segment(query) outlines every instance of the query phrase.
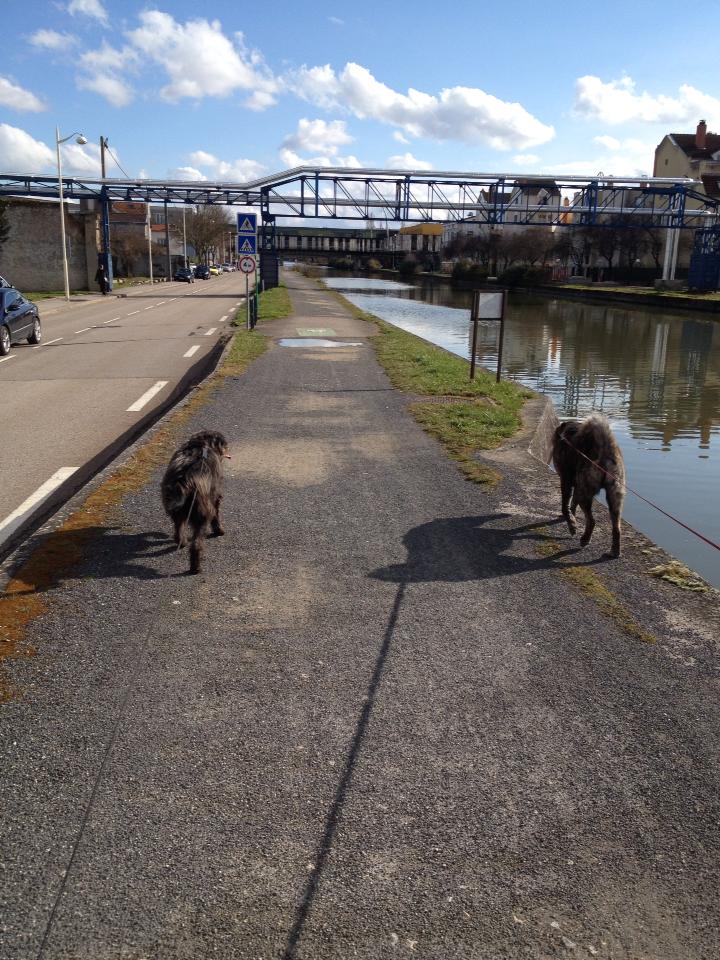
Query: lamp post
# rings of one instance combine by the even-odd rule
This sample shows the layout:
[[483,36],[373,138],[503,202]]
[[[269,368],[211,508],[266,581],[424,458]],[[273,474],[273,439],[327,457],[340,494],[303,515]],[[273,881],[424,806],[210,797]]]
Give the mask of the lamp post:
[[60,137],[59,129],[56,125],[56,146],[58,178],[61,226],[61,236],[63,263],[65,298],[68,302],[70,298],[68,264],[67,257],[65,224],[63,187],[60,145],[70,140],[74,137],[75,141],[78,145],[85,145],[88,141],[82,134],[74,133],[64,138]]

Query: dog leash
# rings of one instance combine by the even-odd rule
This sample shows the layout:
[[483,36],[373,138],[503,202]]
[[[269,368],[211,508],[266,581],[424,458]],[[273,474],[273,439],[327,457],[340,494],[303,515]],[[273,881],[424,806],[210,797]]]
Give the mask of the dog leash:
[[561,435],[561,439],[577,453],[585,459],[597,469],[618,483],[641,500],[703,541],[717,550],[720,550],[720,545],[685,523],[633,489],[610,472],[588,457],[571,443],[565,437]]

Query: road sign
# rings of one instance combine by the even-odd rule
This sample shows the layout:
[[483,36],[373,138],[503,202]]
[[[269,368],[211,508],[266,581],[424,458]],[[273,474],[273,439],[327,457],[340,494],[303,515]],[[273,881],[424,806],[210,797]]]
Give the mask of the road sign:
[[257,214],[247,214],[239,213],[237,216],[237,228],[238,234],[250,234],[254,236],[257,231]]
[[254,272],[256,268],[255,259],[250,256],[243,256],[240,261],[240,271],[246,274],[250,274]]
[[237,242],[238,254],[243,255],[255,255],[257,252],[257,239],[255,235],[238,235]]

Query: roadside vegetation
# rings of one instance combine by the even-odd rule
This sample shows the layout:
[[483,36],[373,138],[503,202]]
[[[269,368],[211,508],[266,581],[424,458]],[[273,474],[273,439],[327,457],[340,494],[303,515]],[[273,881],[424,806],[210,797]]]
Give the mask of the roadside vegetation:
[[466,478],[475,483],[495,483],[500,477],[496,471],[480,462],[476,456],[478,451],[493,448],[516,433],[521,424],[521,411],[525,399],[534,396],[532,392],[511,382],[496,383],[494,375],[481,368],[476,369],[476,380],[470,381],[468,362],[356,308],[340,294],[331,292],[355,315],[376,325],[379,333],[372,340],[378,359],[394,387],[414,398],[408,409],[426,431],[441,442]]

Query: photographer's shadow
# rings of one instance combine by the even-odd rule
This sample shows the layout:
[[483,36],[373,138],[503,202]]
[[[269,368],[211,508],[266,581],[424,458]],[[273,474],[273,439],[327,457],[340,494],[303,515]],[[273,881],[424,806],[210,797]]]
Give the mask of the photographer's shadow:
[[[470,581],[519,574],[562,566],[561,560],[580,551],[578,539],[569,542],[569,546],[550,555],[525,555],[515,548],[529,542],[528,554],[542,544],[549,546],[549,539],[542,529],[563,521],[559,518],[510,528],[489,525],[509,518],[509,514],[498,513],[489,515],[441,518],[414,527],[402,538],[408,554],[406,562],[372,570],[369,576],[379,580],[404,583],[439,581],[449,582]],[[602,558],[595,558],[581,564],[590,565],[602,562]]]

